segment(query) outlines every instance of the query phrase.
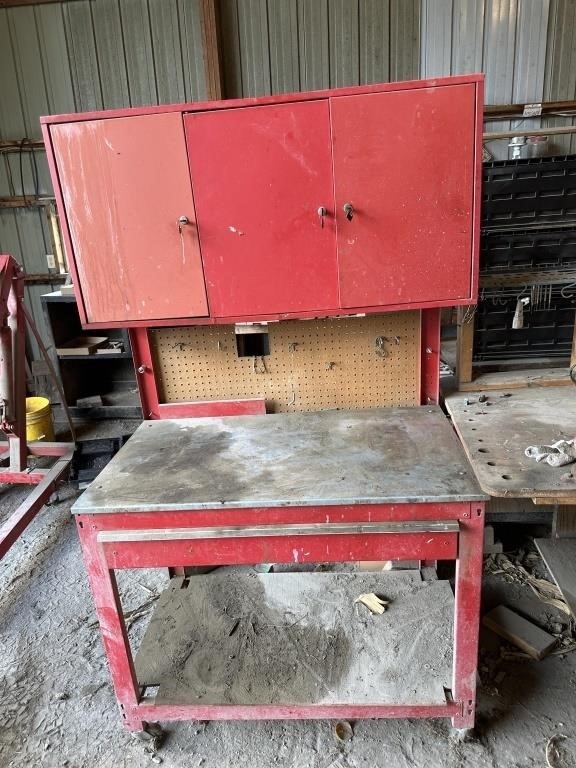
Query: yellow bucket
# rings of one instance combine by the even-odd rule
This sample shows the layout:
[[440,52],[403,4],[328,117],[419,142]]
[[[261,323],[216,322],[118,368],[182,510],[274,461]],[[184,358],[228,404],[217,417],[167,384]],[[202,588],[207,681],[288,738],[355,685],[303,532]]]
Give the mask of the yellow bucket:
[[54,431],[50,401],[44,397],[28,397],[26,400],[26,438],[28,442],[44,440],[49,441],[54,441]]

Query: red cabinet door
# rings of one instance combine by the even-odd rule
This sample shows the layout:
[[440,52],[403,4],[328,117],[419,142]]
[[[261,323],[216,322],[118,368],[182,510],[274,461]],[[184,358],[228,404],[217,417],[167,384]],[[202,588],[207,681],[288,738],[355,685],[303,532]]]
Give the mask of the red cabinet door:
[[[206,316],[208,309],[198,241],[182,118],[180,113],[170,113],[86,121],[53,125],[50,130],[82,297],[88,322],[99,323]],[[180,216],[188,217],[189,224],[179,225]]]
[[[186,115],[185,125],[198,225],[211,315],[217,317],[236,317],[339,308],[329,108],[328,100],[212,111]],[[325,208],[325,217],[317,212]]]
[[[331,104],[341,306],[347,308],[461,299],[471,296],[474,167],[475,149],[475,85],[465,84],[333,98]],[[346,217],[343,207],[352,205],[351,220]]]

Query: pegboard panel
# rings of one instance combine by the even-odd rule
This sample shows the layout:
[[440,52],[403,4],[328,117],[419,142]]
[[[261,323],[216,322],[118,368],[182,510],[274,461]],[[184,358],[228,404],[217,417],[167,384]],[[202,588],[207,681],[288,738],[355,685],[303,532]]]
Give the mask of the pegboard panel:
[[270,354],[263,357],[238,357],[234,326],[193,326],[150,330],[150,335],[161,402],[227,399],[265,397],[268,412],[307,411],[335,408],[354,408],[409,405],[419,405],[420,347],[420,312],[399,312],[362,317],[280,322],[268,324]]

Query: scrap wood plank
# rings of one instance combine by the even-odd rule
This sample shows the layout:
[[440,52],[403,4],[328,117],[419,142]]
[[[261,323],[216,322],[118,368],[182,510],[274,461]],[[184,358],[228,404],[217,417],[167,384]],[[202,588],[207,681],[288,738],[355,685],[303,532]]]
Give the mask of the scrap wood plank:
[[520,648],[535,659],[541,659],[551,650],[556,643],[556,638],[505,606],[499,605],[482,618],[482,624],[506,640]]
[[568,367],[562,368],[540,368],[493,372],[480,375],[469,381],[461,380],[458,387],[460,391],[486,391],[506,389],[516,389],[526,387],[572,386]]
[[535,539],[535,543],[549,571],[562,594],[572,614],[576,618],[576,539]]

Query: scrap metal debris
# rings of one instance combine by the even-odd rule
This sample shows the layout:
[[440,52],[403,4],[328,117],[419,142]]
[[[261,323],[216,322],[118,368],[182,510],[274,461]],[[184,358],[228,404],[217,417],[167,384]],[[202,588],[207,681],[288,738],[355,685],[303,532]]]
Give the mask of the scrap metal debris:
[[335,726],[335,735],[339,742],[345,742],[349,741],[354,737],[353,728],[351,723],[347,721],[338,721]]
[[373,593],[364,593],[354,600],[355,604],[359,602],[366,606],[371,612],[371,613],[380,615],[384,613],[390,601],[385,600]]
[[539,578],[532,574],[519,563],[514,563],[504,554],[490,556],[486,561],[485,569],[488,573],[504,575],[510,581],[528,585],[539,599],[544,602],[555,607],[570,616],[571,612],[558,587],[554,584],[545,579]]
[[525,450],[525,455],[530,458],[534,458],[538,462],[546,461],[551,467],[560,467],[571,463],[576,460],[576,439],[570,440],[566,440],[562,439],[550,445],[544,445],[528,446]]

